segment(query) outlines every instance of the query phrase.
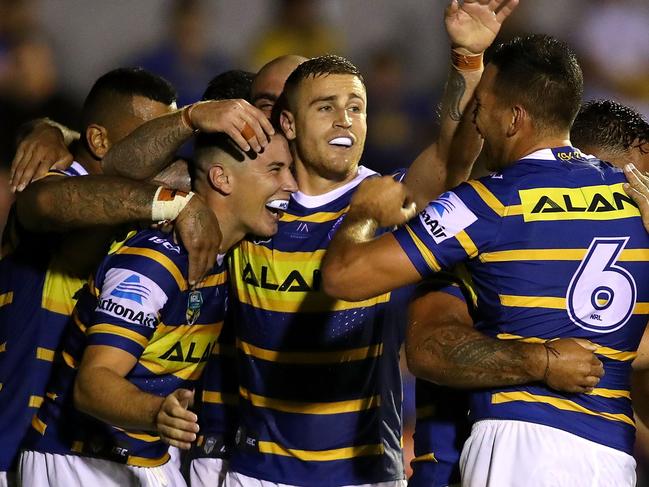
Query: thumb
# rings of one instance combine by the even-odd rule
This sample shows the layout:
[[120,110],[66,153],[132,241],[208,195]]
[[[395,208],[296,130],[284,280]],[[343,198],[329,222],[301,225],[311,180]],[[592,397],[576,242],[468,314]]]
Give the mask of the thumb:
[[574,341],[584,348],[593,352],[599,348],[599,346],[586,339],[574,339]]
[[445,11],[445,15],[447,18],[453,16],[457,13],[459,9],[459,5],[458,0],[451,0],[450,4],[446,7]]
[[177,399],[182,407],[186,409],[192,406],[194,401],[194,392],[186,389],[178,389],[175,394]]
[[403,216],[406,221],[411,219],[412,218],[416,215],[417,211],[416,203],[413,201],[408,204],[404,207],[401,210]]

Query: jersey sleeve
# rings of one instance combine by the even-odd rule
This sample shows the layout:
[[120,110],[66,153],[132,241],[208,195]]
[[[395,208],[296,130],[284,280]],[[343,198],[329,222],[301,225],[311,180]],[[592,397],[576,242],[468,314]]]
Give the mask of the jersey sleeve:
[[489,249],[497,239],[501,218],[481,197],[471,184],[464,183],[453,191],[449,191],[430,203],[422,212],[402,227],[392,233],[422,277],[425,278],[441,270],[448,270],[458,263],[472,259]]
[[86,333],[88,337],[88,345],[102,345],[111,346],[125,351],[139,359],[160,321],[160,312],[171,298],[175,298],[181,291],[175,278],[171,273],[162,271],[159,264],[147,257],[135,255],[129,255],[116,260],[116,266],[108,268],[99,287],[98,301],[91,323]]

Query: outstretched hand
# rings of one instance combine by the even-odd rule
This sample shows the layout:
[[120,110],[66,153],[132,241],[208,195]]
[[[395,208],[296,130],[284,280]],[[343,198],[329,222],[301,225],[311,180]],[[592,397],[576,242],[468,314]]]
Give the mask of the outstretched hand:
[[445,23],[448,35],[453,48],[466,49],[469,53],[478,54],[486,50],[494,41],[504,21],[514,11],[520,0],[465,0],[461,3],[457,0],[452,0],[445,13]]

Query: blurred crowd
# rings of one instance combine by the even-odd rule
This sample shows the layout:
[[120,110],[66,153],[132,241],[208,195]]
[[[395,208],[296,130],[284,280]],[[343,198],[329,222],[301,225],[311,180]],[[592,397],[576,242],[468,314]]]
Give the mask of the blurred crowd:
[[[23,124],[37,117],[47,117],[75,129],[81,101],[94,78],[117,66],[142,66],[168,79],[178,89],[180,106],[198,100],[208,81],[222,71],[237,68],[254,71],[273,58],[283,54],[300,54],[308,57],[331,52],[346,56],[362,68],[368,92],[368,135],[363,164],[380,172],[387,172],[413,159],[435,135],[436,112],[447,64],[446,35],[432,16],[441,15],[429,0],[405,0],[398,3],[387,0],[144,0],[136,2],[110,2],[62,0],[0,0],[0,230],[12,200],[7,174],[15,151],[16,135]],[[584,71],[587,98],[612,98],[635,107],[649,117],[649,0],[553,0],[523,1],[504,29],[503,39],[524,32],[546,32],[569,42],[577,52]],[[88,19],[87,14],[93,10],[97,15]]]

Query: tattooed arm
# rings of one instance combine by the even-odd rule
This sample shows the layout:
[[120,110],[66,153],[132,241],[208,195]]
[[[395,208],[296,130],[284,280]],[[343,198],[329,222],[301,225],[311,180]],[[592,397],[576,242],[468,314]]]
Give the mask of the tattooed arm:
[[487,336],[475,329],[465,302],[454,296],[441,292],[433,291],[418,297],[411,304],[409,310],[409,322],[406,337],[406,353],[409,369],[418,377],[442,385],[465,388],[497,387],[543,381],[552,388],[560,391],[578,393],[587,392],[595,387],[603,373],[603,366],[593,352],[597,347],[585,340],[561,339],[545,343],[527,343],[515,340],[501,340]]
[[[221,132],[228,134],[244,151],[254,150],[259,153],[268,143],[268,136],[275,134],[271,124],[262,112],[244,100],[221,100],[200,102],[167,115],[152,120],[140,126],[128,136],[113,145],[101,162],[105,174],[122,176],[140,180],[150,179],[170,164],[176,152],[193,134],[195,130],[208,133]],[[242,132],[247,123],[253,134],[247,140],[243,137]]]
[[[440,118],[440,132],[438,140],[422,152],[411,165],[404,182],[412,192],[417,206],[421,208],[444,191],[467,179],[473,163],[481,150],[481,139],[472,122],[472,97],[481,77],[483,68],[481,58],[477,57],[477,66],[469,66],[471,70],[464,66],[457,67],[457,61],[451,64],[441,105]],[[454,52],[461,56],[479,56],[490,46],[500,29],[502,23],[516,7],[518,0],[465,0],[461,6],[455,1],[446,10],[445,21],[446,27]]]

